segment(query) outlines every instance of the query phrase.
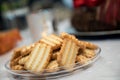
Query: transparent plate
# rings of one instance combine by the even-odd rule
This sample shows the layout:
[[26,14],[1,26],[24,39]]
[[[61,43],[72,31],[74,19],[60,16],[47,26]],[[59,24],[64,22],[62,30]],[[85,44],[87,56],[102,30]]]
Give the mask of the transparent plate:
[[92,64],[99,58],[101,50],[101,48],[97,48],[99,49],[95,50],[96,55],[86,63],[82,65],[79,63],[75,63],[75,66],[72,68],[68,70],[63,69],[63,67],[59,67],[59,71],[53,72],[46,72],[47,70],[46,68],[43,73],[39,73],[35,74],[30,72],[31,71],[25,71],[11,70],[9,64],[9,60],[7,63],[6,61],[5,67],[8,73],[9,77],[13,80],[39,80],[50,79],[54,79],[65,76],[72,74],[74,72],[79,70],[79,71]]

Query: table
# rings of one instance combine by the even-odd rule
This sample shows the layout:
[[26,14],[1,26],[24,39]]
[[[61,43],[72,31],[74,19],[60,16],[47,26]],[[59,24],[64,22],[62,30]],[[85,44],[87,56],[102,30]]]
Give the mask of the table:
[[[75,80],[73,79],[78,80],[120,80],[120,61],[119,63],[120,59],[120,39],[105,39],[103,40],[89,40],[92,42],[96,44],[101,47],[102,51],[100,55],[101,55],[99,59],[90,67],[82,71],[78,71],[73,74],[69,76],[64,77],[56,79],[57,80]],[[11,80],[7,77],[6,73],[7,73],[4,67],[5,62],[10,59],[10,57],[12,53],[11,52],[13,51],[10,51],[4,55],[0,56],[0,80]],[[23,41],[18,44],[20,45],[16,47],[18,47],[23,45],[25,44],[29,44],[33,41],[31,39],[29,30],[24,30],[20,32],[22,33],[21,34],[23,38]]]

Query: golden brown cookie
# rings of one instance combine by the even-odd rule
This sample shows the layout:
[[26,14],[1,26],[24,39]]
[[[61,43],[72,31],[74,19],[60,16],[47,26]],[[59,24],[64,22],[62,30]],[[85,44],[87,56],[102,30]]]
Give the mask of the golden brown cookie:
[[24,67],[20,65],[16,65],[11,67],[13,71],[14,70],[24,70]]
[[79,47],[83,49],[87,47],[86,46],[81,44],[79,44],[79,40],[73,35],[71,35],[67,33],[64,32],[60,34],[61,38],[64,39],[66,38],[74,41]]
[[12,67],[19,64],[18,61],[23,57],[21,56],[20,56],[15,59],[11,61],[10,62],[10,67]]
[[18,63],[21,65],[24,65],[28,59],[30,57],[28,56],[24,57],[21,57],[23,58],[19,59]]
[[31,53],[32,49],[34,48],[37,43],[34,43],[21,49],[21,55],[24,56],[25,56]]
[[46,69],[47,69],[47,72],[54,72],[59,70],[59,63],[58,65],[57,60],[53,60],[55,61],[51,61],[48,65]]
[[19,61],[20,59],[25,57],[28,53],[29,52],[30,54],[30,47],[32,48],[32,46],[24,46],[23,47],[17,48],[15,49],[13,55],[12,53],[12,57],[10,61],[10,67],[12,67],[19,64]]
[[79,44],[87,46],[86,47],[86,48],[95,50],[96,48],[97,50],[98,46],[92,43],[85,41],[79,40]]
[[21,50],[26,47],[25,46],[18,48],[14,49],[11,59],[11,61],[12,61],[17,58],[21,56]]
[[60,52],[59,56],[58,54],[58,59],[57,59],[60,65],[60,66],[64,66],[64,68],[72,68],[75,64],[75,60],[78,53],[78,50],[79,48],[73,40],[68,39],[64,39]]
[[82,55],[78,55],[76,58],[76,61],[80,63],[80,64],[84,64],[88,62],[89,59]]
[[86,41],[78,40],[74,35],[70,35],[70,34],[63,32],[65,33],[61,33],[61,36],[64,40],[64,38],[68,38],[74,40],[78,46],[81,46],[82,44],[82,47],[86,47],[90,49],[97,49],[99,47],[94,44]]
[[95,51],[90,49],[85,49],[83,54],[81,54],[88,58],[93,58],[95,55]]
[[30,70],[32,72],[43,72],[46,67],[48,64],[50,60],[51,56],[51,50],[52,52],[51,48],[52,47],[48,45],[43,43],[40,43],[36,45],[33,49],[30,55],[29,56],[29,57],[25,64],[25,69]]
[[54,50],[60,47],[63,40],[58,36],[51,34],[53,35],[46,36],[44,37],[39,41],[45,43],[51,46]]
[[[68,70],[72,69],[75,65],[76,62],[79,62],[80,64],[84,64],[86,63],[95,56],[95,49],[99,48],[98,47],[92,43],[84,41],[79,40],[73,35],[71,35],[67,33],[61,33],[60,36],[55,36],[57,35],[52,34],[48,36],[46,36],[40,39],[39,41],[32,44],[28,46],[24,46],[20,48],[15,49],[10,62],[10,68],[14,70],[26,70],[37,74],[45,71],[50,72],[54,72],[59,70],[63,68]],[[59,68],[60,67],[62,68]]]
[[57,59],[57,55],[61,52],[57,51],[52,53],[52,58],[53,60]]

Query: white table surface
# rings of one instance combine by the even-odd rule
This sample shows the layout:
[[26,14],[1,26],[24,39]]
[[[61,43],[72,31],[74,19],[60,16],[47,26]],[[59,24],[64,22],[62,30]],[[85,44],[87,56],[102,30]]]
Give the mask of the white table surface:
[[[78,71],[75,73],[69,76],[64,77],[56,79],[57,80],[120,80],[120,39],[107,39],[103,40],[92,40],[91,42],[95,43],[96,44],[101,47],[102,51],[100,55],[101,55],[99,59],[90,67],[82,71]],[[0,80],[11,80],[7,77],[6,73],[7,73],[4,67],[5,62],[10,59],[10,58],[12,51],[10,51],[4,55],[0,56]],[[30,36],[30,32],[27,30],[25,30],[21,32],[22,38],[23,36],[23,41],[21,42],[20,43],[18,47],[23,45],[26,44],[30,44],[32,41]]]

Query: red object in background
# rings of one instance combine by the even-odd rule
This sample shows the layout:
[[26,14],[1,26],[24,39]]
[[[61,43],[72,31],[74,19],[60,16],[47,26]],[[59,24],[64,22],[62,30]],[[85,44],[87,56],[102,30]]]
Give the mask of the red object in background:
[[100,6],[100,10],[99,13],[100,11],[99,20],[108,24],[116,26],[117,25],[117,21],[120,21],[120,9],[119,11],[120,5],[120,0],[106,0],[106,2]]
[[77,8],[81,6],[85,5],[85,0],[73,0],[74,9],[75,8]]
[[104,0],[85,0],[85,5],[89,7],[93,7],[98,6],[104,2],[106,1]]
[[104,0],[73,0],[74,8],[77,8],[81,6],[94,7],[99,5],[103,3],[104,2],[106,1]]
[[20,40],[22,39],[18,30],[16,29],[12,29],[14,30],[10,30],[5,32],[0,32],[0,55],[3,54],[8,51],[15,47],[16,43]]
[[98,20],[107,24],[109,24],[115,26],[117,25],[117,22],[120,22],[120,8],[119,10],[120,6],[120,0],[73,0],[74,6],[74,8],[81,8],[79,7],[84,6],[88,8],[100,7],[99,11],[98,15],[99,13],[98,17],[99,16]]

